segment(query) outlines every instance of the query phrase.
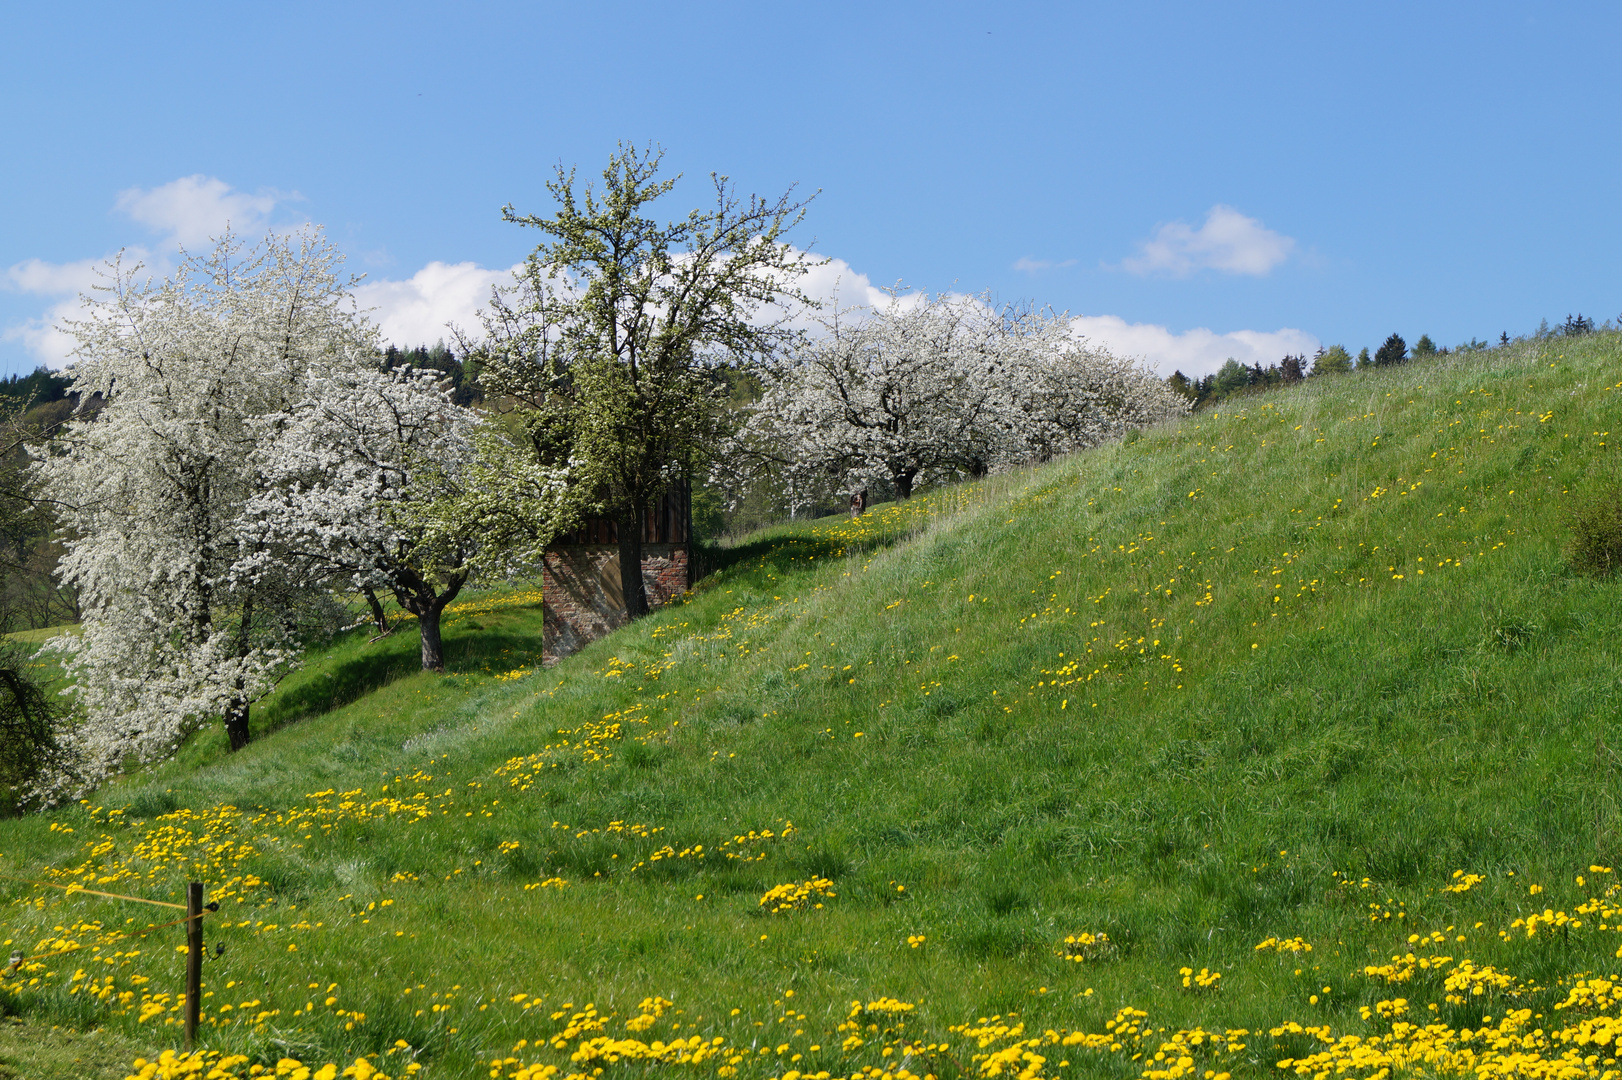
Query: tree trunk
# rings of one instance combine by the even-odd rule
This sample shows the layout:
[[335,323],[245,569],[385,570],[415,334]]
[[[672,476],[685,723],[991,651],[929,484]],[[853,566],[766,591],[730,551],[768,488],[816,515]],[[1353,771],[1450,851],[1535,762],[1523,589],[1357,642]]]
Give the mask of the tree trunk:
[[443,610],[457,596],[467,577],[466,571],[453,575],[447,582],[443,591],[438,592],[433,584],[410,570],[397,571],[392,587],[397,600],[403,608],[416,616],[421,634],[421,650],[422,670],[444,672],[444,662],[440,623]]
[[372,613],[379,637],[386,636],[391,632],[386,620],[386,616],[380,601],[372,588],[366,587],[363,592]]
[[894,474],[893,478],[899,499],[910,499],[912,495],[915,472],[911,471],[904,471]]
[[[251,704],[244,694],[245,684],[240,672],[235,681],[236,696],[227,704],[224,715],[224,722],[231,752],[244,748],[249,742],[251,737],[249,718]],[[245,599],[238,630],[237,643],[237,654],[239,659],[247,658],[251,644],[251,630],[254,607],[252,595]]]
[[250,705],[245,699],[235,699],[225,709],[225,727],[229,740],[230,750],[234,752],[244,748],[250,741],[249,717]]
[[650,610],[645,589],[642,568],[642,543],[645,509],[640,500],[635,500],[626,514],[617,524],[622,595],[628,620],[633,620],[647,614]]
[[443,672],[444,668],[443,651],[440,624],[440,618],[444,604],[436,602],[428,606],[427,610],[419,614],[418,619],[421,631],[421,657],[422,669],[426,671]]

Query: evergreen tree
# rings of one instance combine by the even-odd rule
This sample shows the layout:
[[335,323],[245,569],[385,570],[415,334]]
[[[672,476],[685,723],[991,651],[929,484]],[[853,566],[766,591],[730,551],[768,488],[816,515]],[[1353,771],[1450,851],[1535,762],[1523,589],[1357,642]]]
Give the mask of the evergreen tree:
[[1372,362],[1367,347],[1363,347],[1360,351],[1357,358],[1357,366],[1360,368],[1369,366]]
[[28,376],[13,375],[0,380],[0,399],[25,403],[35,406],[61,400],[66,397],[68,388],[72,381],[71,377],[53,372],[41,365]]
[[462,360],[441,340],[431,347],[420,345],[410,349],[403,349],[391,344],[384,352],[380,366],[383,371],[391,372],[401,367],[417,371],[435,371],[441,373],[440,386],[449,393],[454,404],[465,407],[483,400],[477,382]]
[[1280,370],[1283,382],[1290,383],[1300,381],[1304,376],[1304,357],[1287,355],[1280,363]]
[[1427,334],[1422,334],[1421,338],[1416,342],[1412,352],[1412,358],[1417,359],[1434,357],[1438,351],[1436,346]]
[[1377,366],[1391,366],[1405,363],[1408,359],[1408,351],[1406,343],[1398,333],[1392,333],[1375,353],[1373,363]]

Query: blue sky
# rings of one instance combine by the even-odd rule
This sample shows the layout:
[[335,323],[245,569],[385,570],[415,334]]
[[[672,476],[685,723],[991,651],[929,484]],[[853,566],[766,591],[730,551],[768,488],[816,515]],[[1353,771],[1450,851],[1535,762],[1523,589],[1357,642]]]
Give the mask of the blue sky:
[[499,220],[502,204],[546,211],[545,179],[559,160],[594,174],[620,139],[664,144],[670,169],[687,174],[668,205],[672,217],[701,202],[711,169],[754,191],[821,191],[797,240],[836,260],[845,288],[894,283],[1036,301],[1082,316],[1080,329],[1161,366],[1208,371],[1228,355],[1266,361],[1321,342],[1374,347],[1391,331],[1444,343],[1528,331],[1573,312],[1615,319],[1622,308],[1620,6],[1593,4],[757,4],[545,4],[9,5],[0,42],[0,197],[0,376],[61,358],[62,340],[49,332],[96,261],[127,245],[161,268],[179,240],[195,243],[229,216],[241,228],[316,220],[345,248],[390,336],[429,339],[447,317],[466,322],[487,285],[526,253],[536,237]]

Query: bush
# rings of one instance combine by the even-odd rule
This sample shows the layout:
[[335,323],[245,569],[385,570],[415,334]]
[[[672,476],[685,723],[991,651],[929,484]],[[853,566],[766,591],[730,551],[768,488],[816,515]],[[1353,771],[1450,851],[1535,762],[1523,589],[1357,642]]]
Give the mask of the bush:
[[1353,366],[1353,359],[1344,346],[1338,344],[1321,351],[1315,359],[1312,369],[1312,375],[1343,373],[1351,370]]
[[1250,385],[1250,376],[1247,368],[1230,357],[1215,374],[1212,387],[1214,394],[1221,396],[1229,395]]
[[1609,574],[1622,567],[1622,486],[1613,484],[1599,495],[1580,504],[1569,515],[1568,523],[1573,535],[1567,547],[1572,567],[1580,573],[1599,575]]

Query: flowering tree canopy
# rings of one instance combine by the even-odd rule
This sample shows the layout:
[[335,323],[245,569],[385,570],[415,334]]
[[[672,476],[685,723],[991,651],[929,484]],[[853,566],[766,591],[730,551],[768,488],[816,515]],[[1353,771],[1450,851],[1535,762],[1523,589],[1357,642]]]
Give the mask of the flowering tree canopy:
[[[359,370],[377,353],[370,331],[353,309],[336,250],[313,229],[248,246],[227,234],[207,255],[187,255],[169,280],[153,282],[115,260],[72,331],[77,340],[73,390],[85,402],[100,394],[106,404],[94,418],[76,420],[37,465],[45,491],[58,507],[69,541],[58,574],[81,591],[82,636],[56,639],[87,719],[69,732],[69,743],[89,784],[113,772],[132,754],[146,759],[167,753],[208,718],[222,716],[233,749],[248,742],[248,708],[296,662],[300,634],[327,614],[322,595],[288,566],[267,558],[266,539],[247,526],[243,506],[263,485],[255,452],[265,432],[255,420],[286,410],[300,397],[308,372]],[[242,560],[260,560],[261,572],[243,575]]]
[[431,373],[348,371],[308,379],[306,396],[287,411],[258,421],[264,435],[256,458],[267,487],[248,501],[245,515],[263,545],[237,568],[245,575],[277,574],[287,565],[312,578],[360,590],[388,589],[419,621],[423,669],[444,669],[439,616],[470,579],[498,576],[535,561],[544,545],[567,523],[569,490],[560,471],[541,465],[495,426],[482,423],[476,413],[455,404]]
[[749,420],[722,457],[718,478],[740,484],[772,471],[783,486],[803,492],[886,482],[905,499],[919,482],[974,476],[1091,446],[1128,429],[1185,411],[1188,404],[1145,367],[1074,339],[1064,318],[1040,311],[992,308],[980,297],[921,298],[891,293],[891,302],[858,319],[837,316],[826,321],[825,332],[768,361],[763,368],[764,392],[749,408]]
[[374,331],[354,308],[338,252],[316,229],[246,245],[228,234],[205,256],[186,255],[170,279],[157,283],[116,262],[72,329],[78,342],[73,393],[106,402],[94,417],[80,416],[35,464],[42,489],[57,505],[70,540],[58,573],[82,595],[82,635],[56,639],[85,719],[65,731],[63,764],[46,783],[60,793],[97,783],[132,757],[164,756],[211,717],[222,716],[233,750],[247,744],[250,707],[294,667],[310,634],[334,629],[345,617],[335,590],[387,588],[420,621],[425,667],[443,667],[438,614],[470,578],[500,575],[533,561],[559,525],[568,493],[557,474],[476,414],[453,404],[432,373],[382,372]]

